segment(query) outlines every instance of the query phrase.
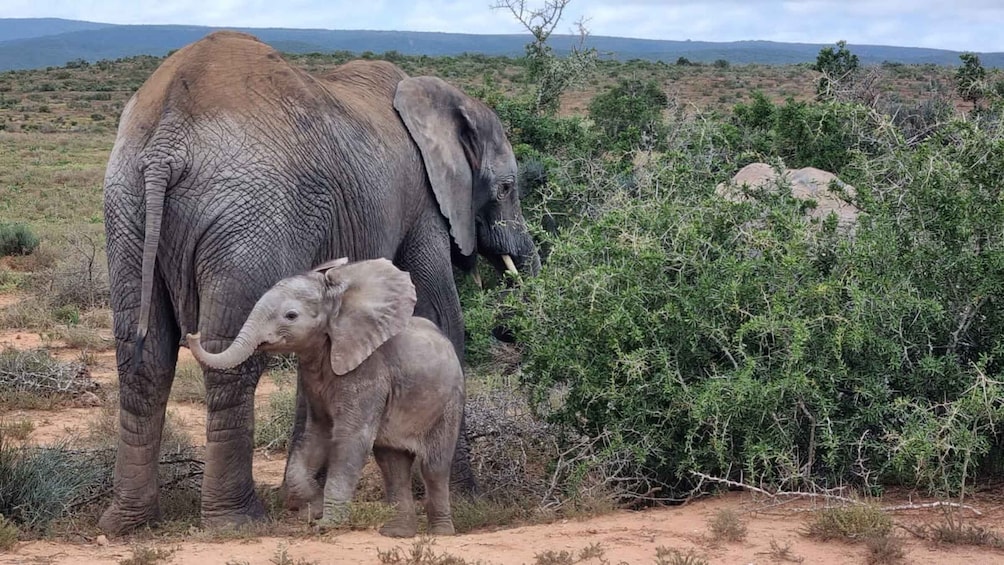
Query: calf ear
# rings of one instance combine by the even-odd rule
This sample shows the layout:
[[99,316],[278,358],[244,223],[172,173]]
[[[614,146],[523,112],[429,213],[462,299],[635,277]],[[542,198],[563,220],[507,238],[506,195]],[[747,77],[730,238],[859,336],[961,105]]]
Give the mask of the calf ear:
[[416,301],[416,291],[409,274],[397,268],[388,259],[376,259],[348,264],[327,270],[325,275],[335,293],[334,297],[339,304],[337,314],[329,317],[328,332],[331,342],[330,358],[333,371],[338,375],[342,375],[356,368],[385,342],[405,329],[410,322]]
[[328,261],[319,265],[315,266],[312,270],[312,272],[323,273],[331,269],[346,265],[349,261],[347,257],[343,257]]

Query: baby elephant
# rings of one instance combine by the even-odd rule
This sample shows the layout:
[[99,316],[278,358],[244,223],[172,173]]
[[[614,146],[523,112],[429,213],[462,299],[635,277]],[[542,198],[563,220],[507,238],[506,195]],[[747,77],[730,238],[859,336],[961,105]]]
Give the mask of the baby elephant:
[[[186,336],[193,355],[210,368],[227,369],[242,363],[257,350],[298,354],[303,370],[300,385],[307,401],[306,429],[302,441],[293,447],[286,471],[287,505],[294,508],[307,504],[324,526],[343,523],[368,454],[372,451],[383,476],[388,502],[396,506],[396,516],[379,530],[386,536],[413,537],[418,530],[411,484],[411,465],[417,456],[427,493],[427,511],[430,534],[454,534],[450,507],[449,474],[464,405],[464,379],[461,365],[450,342],[430,320],[412,316],[417,296],[409,275],[385,259],[349,263],[344,258],[319,266],[310,272],[280,280],[259,299],[230,348],[216,355],[201,348],[198,334]],[[328,469],[323,491],[315,477],[324,465]]]

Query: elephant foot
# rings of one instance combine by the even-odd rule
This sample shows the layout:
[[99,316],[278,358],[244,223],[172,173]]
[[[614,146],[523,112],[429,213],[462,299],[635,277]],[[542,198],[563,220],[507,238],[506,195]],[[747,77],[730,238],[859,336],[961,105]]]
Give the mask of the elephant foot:
[[417,533],[417,518],[413,515],[399,515],[383,525],[378,531],[382,535],[387,537],[402,538],[407,538],[414,537]]
[[127,507],[117,502],[113,502],[104,512],[98,522],[98,527],[108,535],[118,535],[148,524],[156,523],[160,518],[160,511],[159,506],[156,502],[145,506]]
[[428,531],[429,535],[438,536],[451,536],[456,534],[454,525],[450,517],[442,517],[436,518],[430,520]]
[[218,510],[208,511],[203,508],[202,517],[202,524],[206,527],[216,529],[237,528],[252,523],[265,520],[266,513],[263,505],[257,496],[253,496],[248,503],[241,507],[227,510]]

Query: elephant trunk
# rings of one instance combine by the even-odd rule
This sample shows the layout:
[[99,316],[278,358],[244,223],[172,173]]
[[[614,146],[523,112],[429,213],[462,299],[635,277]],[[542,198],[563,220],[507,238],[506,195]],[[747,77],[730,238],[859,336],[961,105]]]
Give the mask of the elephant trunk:
[[262,342],[262,322],[264,317],[258,305],[253,311],[229,347],[220,353],[210,353],[204,350],[200,341],[200,334],[189,334],[186,338],[190,349],[194,357],[200,362],[213,369],[222,370],[230,369],[244,362],[251,357]]

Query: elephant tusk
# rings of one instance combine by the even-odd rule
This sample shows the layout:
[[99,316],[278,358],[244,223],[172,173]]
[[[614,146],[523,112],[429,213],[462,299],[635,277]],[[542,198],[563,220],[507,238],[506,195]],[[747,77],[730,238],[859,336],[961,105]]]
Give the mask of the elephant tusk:
[[501,256],[501,258],[506,267],[506,271],[514,275],[519,275],[512,258],[507,254]]
[[200,340],[200,334],[201,333],[197,332],[194,334],[186,334],[186,345],[191,344],[193,340],[198,341]]
[[483,289],[483,286],[481,278],[479,271],[476,268],[472,273],[472,277],[475,284],[476,284],[479,289]]

